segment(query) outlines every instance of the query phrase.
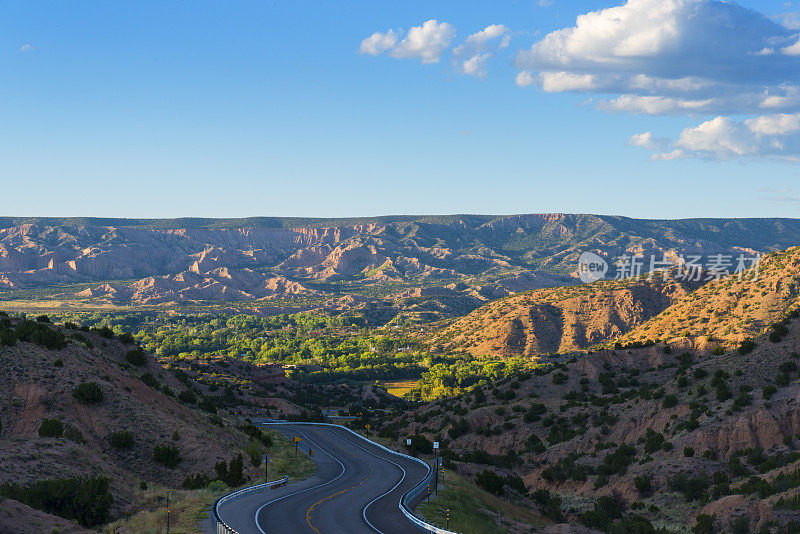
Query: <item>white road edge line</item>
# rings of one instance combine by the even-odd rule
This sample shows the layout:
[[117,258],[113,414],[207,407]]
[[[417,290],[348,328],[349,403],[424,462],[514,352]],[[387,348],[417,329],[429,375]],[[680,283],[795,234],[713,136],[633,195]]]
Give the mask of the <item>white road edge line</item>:
[[288,494],[268,502],[259,507],[256,512],[254,518],[256,526],[261,533],[262,534],[267,534],[260,526],[258,520],[259,515],[262,509],[271,504],[295,495],[325,486],[330,484],[342,477],[345,473],[346,469],[343,463],[308,438],[304,433],[299,430],[294,430],[298,433],[304,436],[308,442],[315,446],[315,448],[335,460],[342,467],[342,472],[336,477],[324,483],[311,487]]

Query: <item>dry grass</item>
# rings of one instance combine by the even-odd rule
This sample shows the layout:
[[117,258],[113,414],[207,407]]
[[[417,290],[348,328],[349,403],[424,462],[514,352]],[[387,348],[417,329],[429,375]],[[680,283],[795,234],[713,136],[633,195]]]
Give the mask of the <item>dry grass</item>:
[[[224,487],[218,480],[210,484],[208,488],[197,490],[170,490],[170,533],[179,534],[200,532],[199,523],[206,518],[215,499],[233,490]],[[102,531],[109,534],[160,534],[166,531],[166,499],[167,489],[160,486],[137,492],[137,501],[141,503],[141,511],[128,517],[106,525]],[[294,456],[294,445],[284,436],[277,432],[267,432],[272,436],[273,445],[269,450],[270,457],[269,478],[273,480],[288,474],[291,481],[301,480],[310,476],[318,470],[316,465],[307,455],[300,453]],[[251,478],[245,487],[262,482],[264,474],[263,464],[257,468],[253,467],[245,455],[246,474]]]
[[395,381],[383,381],[379,382],[382,386],[386,387],[389,394],[402,398],[417,384],[418,380],[397,380]]
[[417,508],[418,513],[437,526],[443,528],[447,527],[446,516],[448,509],[450,518],[449,529],[464,534],[498,534],[512,532],[529,532],[533,527],[545,525],[546,521],[532,510],[497,497],[487,492],[449,470],[446,475],[446,488],[440,489],[437,496],[432,497],[430,501],[420,504]]
[[[206,518],[208,511],[215,500],[229,490],[225,489],[216,491],[209,489],[200,490],[185,490],[171,491],[169,508],[170,514],[170,533],[181,534],[199,532],[198,523]],[[147,508],[125,519],[106,525],[102,531],[111,534],[131,533],[144,534],[159,534],[166,531],[167,511],[165,499],[166,489],[160,488],[145,491],[142,496],[147,503]]]

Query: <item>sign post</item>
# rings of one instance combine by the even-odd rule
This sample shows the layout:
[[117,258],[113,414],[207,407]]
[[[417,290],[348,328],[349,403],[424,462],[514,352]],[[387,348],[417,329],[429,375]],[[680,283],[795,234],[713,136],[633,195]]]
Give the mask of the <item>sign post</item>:
[[265,483],[268,483],[268,468],[269,458],[270,460],[269,454],[264,453],[266,454],[263,455],[263,459],[265,466]]
[[438,457],[439,441],[433,442],[433,447],[435,455],[435,459],[434,464],[435,471],[434,484],[435,484],[434,489],[435,493],[438,494],[438,484],[439,468]]
[[295,456],[297,456],[298,447],[298,443],[303,439],[294,435],[295,451]]

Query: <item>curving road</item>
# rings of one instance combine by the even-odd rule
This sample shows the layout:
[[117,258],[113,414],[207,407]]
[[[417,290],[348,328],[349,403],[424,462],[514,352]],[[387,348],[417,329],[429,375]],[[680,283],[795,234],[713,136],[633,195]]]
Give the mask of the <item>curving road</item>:
[[[269,425],[288,436],[298,436],[306,446],[314,450],[314,458],[319,468],[317,474],[307,481],[253,497],[244,502],[227,505],[221,512],[227,522],[231,516],[237,519],[242,533],[269,534],[297,533],[320,534],[353,534],[366,533],[403,534],[417,531],[397,507],[403,494],[421,482],[429,472],[424,465],[386,452],[367,441],[339,428],[288,424]],[[259,499],[257,508],[251,500],[255,498]]]

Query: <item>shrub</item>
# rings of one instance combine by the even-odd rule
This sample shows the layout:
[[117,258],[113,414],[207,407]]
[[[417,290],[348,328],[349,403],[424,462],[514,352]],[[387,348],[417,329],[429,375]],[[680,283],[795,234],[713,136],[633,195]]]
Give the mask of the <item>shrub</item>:
[[412,452],[412,454],[416,454],[420,453],[425,454],[431,454],[433,451],[433,443],[424,436],[422,435],[414,435],[410,437],[411,441],[410,449]]
[[253,438],[261,442],[264,446],[268,448],[273,445],[273,441],[270,435],[264,432],[259,428],[251,423],[249,423],[239,428],[244,432],[244,433]]
[[487,491],[495,495],[505,495],[505,478],[490,470],[485,470],[476,475],[476,484]]
[[250,460],[252,466],[258,468],[262,463],[263,450],[256,441],[251,441],[244,450],[248,456]]
[[684,473],[680,473],[668,479],[667,485],[670,490],[682,493],[687,500],[700,500],[706,495],[706,491],[711,483],[708,478],[704,473],[697,477],[689,477]]
[[63,435],[63,426],[60,420],[56,419],[48,419],[43,419],[38,431],[39,437],[53,437],[58,438]]
[[59,367],[59,368],[64,366],[64,363],[62,359],[60,357],[53,362],[54,367]]
[[750,531],[750,521],[748,516],[743,515],[739,517],[730,521],[729,526],[729,530],[731,534],[748,534]]
[[634,478],[634,484],[636,488],[640,495],[648,495],[652,488],[652,477],[649,475],[642,475]]
[[684,457],[693,457],[695,453],[694,449],[692,447],[686,446],[683,451],[684,455]]
[[98,404],[103,401],[104,395],[102,390],[99,385],[94,382],[86,382],[88,383],[83,383],[76,387],[73,392],[73,396],[79,403],[88,405],[89,404]]
[[567,375],[563,373],[559,372],[553,374],[552,379],[552,383],[556,385],[560,385],[565,383],[567,380]]
[[145,353],[142,349],[139,348],[128,351],[125,356],[126,361],[131,364],[137,366],[144,366],[147,362],[147,358]]
[[661,434],[652,430],[650,427],[646,431],[644,439],[644,448],[645,452],[649,454],[661,449],[665,441],[664,436]]
[[207,396],[203,396],[200,405],[201,409],[212,414],[216,414],[217,410],[212,398]]
[[624,510],[624,503],[617,495],[612,496],[604,496],[600,497],[595,501],[593,509],[580,514],[579,519],[581,523],[591,528],[596,528],[603,531],[608,531],[615,520],[622,518]]
[[182,391],[178,394],[177,398],[183,402],[193,404],[197,401],[195,394],[191,390],[187,389]]
[[182,488],[191,490],[198,489],[202,489],[207,487],[211,481],[210,477],[203,473],[197,473],[193,475],[188,475],[184,480],[182,484]]
[[777,388],[776,387],[772,385],[767,385],[769,386],[765,386],[762,390],[762,395],[763,399],[768,400],[770,399],[773,394],[777,392]]
[[243,484],[246,480],[243,473],[243,456],[239,453],[235,458],[230,460],[229,465],[223,460],[215,465],[215,470],[218,479],[226,483],[228,486],[233,487]]
[[663,404],[662,404],[664,408],[670,408],[675,407],[678,403],[677,397],[674,395],[669,394],[671,395],[665,395],[664,399],[663,400]]
[[542,477],[548,481],[562,482],[567,480],[586,481],[589,475],[594,473],[594,468],[577,462],[581,455],[577,453],[570,453],[570,454],[542,471]]
[[738,346],[738,351],[741,355],[745,355],[751,352],[755,349],[757,345],[754,341],[750,339],[746,339],[740,343],[739,348]]
[[20,341],[27,341],[52,350],[59,350],[67,346],[67,340],[63,333],[59,330],[52,329],[44,323],[39,323],[24,319],[19,321],[16,327],[15,338]]
[[555,522],[564,522],[564,517],[561,508],[561,500],[559,496],[551,494],[547,489],[539,489],[534,492],[532,496],[533,499],[540,507],[544,516]]
[[732,404],[731,409],[734,411],[738,411],[747,406],[751,404],[752,398],[749,394],[743,391],[735,398]]
[[100,328],[92,328],[92,332],[93,331],[97,333],[102,337],[109,339],[111,339],[114,337],[114,333],[112,329],[111,330],[108,326],[104,326]]
[[82,434],[79,429],[67,423],[64,430],[64,437],[76,443],[81,444],[85,442]]
[[160,386],[160,384],[156,378],[152,374],[148,373],[144,373],[140,378],[141,381],[148,386],[154,389],[158,389]]
[[50,318],[46,315],[41,315],[36,318],[37,323],[38,322],[41,323],[50,324],[51,322]]
[[129,449],[133,447],[134,443],[134,439],[132,434],[128,431],[123,430],[112,433],[109,437],[113,447],[121,449]]
[[125,343],[130,344],[135,342],[133,335],[127,332],[118,335],[119,340]]
[[75,521],[88,528],[94,527],[107,522],[109,518],[109,512],[113,502],[113,498],[109,491],[109,480],[105,477],[72,477],[72,478],[38,481],[28,486],[7,483],[0,486],[0,496],[16,500],[34,508]]
[[693,534],[714,534],[714,524],[716,520],[716,515],[699,514],[696,519],[696,523],[692,530]]
[[178,449],[175,445],[167,444],[157,446],[154,448],[153,459],[158,462],[171,469],[175,468],[181,460],[180,454]]

